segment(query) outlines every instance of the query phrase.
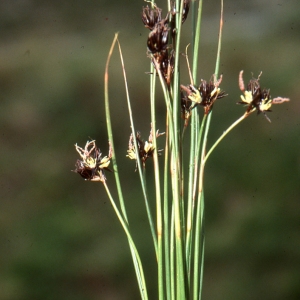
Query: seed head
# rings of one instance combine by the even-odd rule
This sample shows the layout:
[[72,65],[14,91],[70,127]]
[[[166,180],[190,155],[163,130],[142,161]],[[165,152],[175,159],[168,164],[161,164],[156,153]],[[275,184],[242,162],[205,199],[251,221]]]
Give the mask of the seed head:
[[270,89],[261,89],[259,81],[262,73],[261,71],[258,78],[252,78],[249,82],[245,91],[245,87],[243,77],[243,71],[240,71],[239,76],[239,86],[244,95],[240,96],[242,101],[240,101],[236,104],[242,104],[247,106],[246,114],[249,114],[257,109],[257,114],[263,113],[267,120],[271,122],[270,118],[266,114],[266,112],[271,112],[270,108],[271,108],[272,104],[280,104],[289,101],[289,98],[285,98],[279,97],[272,99],[270,93]]
[[102,157],[102,153],[101,153],[99,148],[95,145],[95,140],[92,141],[87,141],[84,149],[75,144],[75,149],[79,154],[81,158],[77,160],[75,165],[76,169],[74,171],[82,176],[86,180],[95,181],[99,181],[103,182],[107,179],[104,174],[104,170],[112,171],[108,167],[110,163],[110,160],[112,156],[112,148],[109,143],[109,152],[108,156]]

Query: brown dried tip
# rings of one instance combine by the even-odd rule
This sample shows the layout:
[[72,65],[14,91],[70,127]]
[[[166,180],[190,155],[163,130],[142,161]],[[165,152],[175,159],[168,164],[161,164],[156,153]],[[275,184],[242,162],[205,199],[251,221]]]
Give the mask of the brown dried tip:
[[239,74],[239,87],[242,92],[246,91],[245,90],[245,87],[243,77],[243,70],[241,70]]
[[280,104],[285,102],[289,102],[290,100],[289,98],[277,97],[275,98],[273,98],[272,103],[273,104]]

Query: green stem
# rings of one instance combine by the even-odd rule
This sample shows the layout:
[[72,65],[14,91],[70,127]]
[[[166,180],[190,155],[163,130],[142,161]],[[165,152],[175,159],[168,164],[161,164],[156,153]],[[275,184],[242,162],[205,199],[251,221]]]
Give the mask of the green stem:
[[[154,244],[155,251],[156,255],[156,259],[158,259],[158,252],[157,248],[158,248],[157,242],[157,238],[155,230],[155,226],[154,224],[152,215],[148,199],[148,197],[144,197],[146,210],[150,227],[151,232]],[[148,196],[147,192],[146,185],[146,170],[144,166],[143,169],[143,183],[145,187],[145,192]]]
[[[187,214],[186,237],[186,252],[187,270],[189,286],[190,288],[191,272],[191,260],[192,256],[191,254],[193,239],[193,222],[195,210],[195,203],[196,177],[198,165],[199,150],[196,150],[196,146],[200,147],[200,143],[201,139],[202,131],[198,135],[199,117],[199,112],[197,108],[193,112],[191,118],[191,139],[189,159],[189,174],[188,185]],[[202,6],[202,0],[199,1],[197,16],[197,22],[195,26],[195,19],[196,11],[195,13],[196,2],[192,0],[192,35],[193,62],[191,84],[194,85],[197,80],[198,60],[199,55],[200,33],[201,26]],[[203,121],[201,127],[203,131],[204,122]]]
[[175,250],[175,240],[174,215],[174,204],[172,204],[170,228],[170,263],[171,283],[171,300],[175,300],[176,298],[176,282],[175,277],[176,277]]
[[118,209],[112,196],[106,183],[106,181],[103,182],[103,183],[106,190],[108,196],[117,216],[126,234],[131,248],[135,256],[139,271],[139,276],[137,277],[140,289],[140,291],[142,299],[147,300],[148,298],[146,284],[144,275],[141,261],[137,250],[129,230],[128,223],[123,219],[122,215]]
[[[194,268],[194,274],[193,295],[193,299],[196,300],[201,299],[202,287],[203,279],[204,257],[204,243],[205,239],[204,232],[204,197],[203,190],[205,158],[205,155],[207,143],[207,138],[210,126],[212,115],[212,110],[208,114],[203,138],[201,155],[199,175],[198,199],[197,203],[196,224],[195,233],[196,241],[195,239]],[[216,78],[218,78],[222,40],[223,20],[223,0],[221,0],[221,7],[220,22],[218,44],[216,63],[215,70],[215,74]],[[201,255],[201,261],[200,274],[199,271],[199,263],[200,253]]]
[[185,282],[186,282],[184,274],[185,266],[183,256],[183,250],[182,229],[181,218],[179,190],[178,163],[176,159],[174,153],[171,157],[171,169],[172,189],[174,208],[175,237],[176,257],[176,273],[177,299],[186,299]]
[[[137,250],[129,233],[128,226],[129,222],[128,221],[123,194],[121,186],[117,164],[115,149],[114,144],[112,127],[110,109],[109,105],[108,84],[108,70],[110,59],[117,39],[118,33],[115,36],[109,52],[106,64],[104,80],[105,111],[106,115],[106,120],[108,136],[109,141],[113,150],[113,154],[112,159],[115,178],[118,194],[119,201],[121,209],[124,219],[122,218],[113,200],[113,205],[120,221],[127,235],[130,249],[136,274],[139,287],[142,299],[148,299],[145,281],[144,279],[142,263],[141,262]],[[111,200],[112,200],[111,196],[107,187],[106,182],[104,185],[106,189]]]
[[163,226],[164,230],[164,239],[165,261],[164,259],[165,265],[165,270],[166,292],[166,298],[167,300],[171,300],[171,282],[170,259],[170,248],[169,219],[169,203],[168,199],[169,195],[169,187],[168,189],[169,182],[168,178],[169,170],[169,150],[168,119],[168,115],[166,118],[166,135],[165,150],[164,179],[164,195],[163,214],[163,218],[164,222]]
[[193,179],[192,185],[191,196],[190,195],[191,199],[189,197],[189,202],[187,222],[187,234],[186,249],[186,253],[188,265],[189,267],[191,264],[191,258],[192,254],[191,252],[193,240],[193,235],[194,229],[193,231],[194,216],[196,212],[195,209],[197,206],[195,203],[196,194],[197,190],[197,183],[199,164],[199,157],[203,132],[204,126],[208,115],[204,115],[196,141],[197,141],[196,145],[194,152],[193,161],[191,161],[191,164],[193,164],[193,176],[189,177]]
[[[200,266],[200,255],[204,254],[204,225],[203,221],[204,211],[204,200],[203,187],[204,169],[203,160],[205,155],[205,151],[207,142],[207,137],[209,128],[206,124],[203,139],[200,160],[199,180],[198,187],[198,193],[197,202],[195,206],[196,208],[196,215],[195,234],[194,257],[194,265],[193,288],[193,299],[196,300],[201,299],[201,295],[202,279],[203,269],[204,265],[203,264],[204,258],[201,258],[202,262]],[[201,268],[199,272],[199,267]]]
[[200,261],[200,253],[202,253],[201,249],[203,249],[203,244],[201,243],[202,235],[204,238],[203,223],[203,218],[202,218],[204,211],[204,206],[203,208],[204,200],[203,193],[199,194],[198,195],[198,200],[195,208],[196,208],[197,212],[196,215],[201,217],[197,217],[195,227],[195,237],[194,258],[194,266],[193,287],[193,298],[191,299],[195,300],[202,299],[199,295],[201,289],[202,283],[198,278],[202,278],[200,273],[203,268],[203,263],[201,263],[202,259]]
[[[192,45],[193,53],[193,67],[192,69],[193,79],[195,83],[197,80],[198,62],[199,52],[200,38],[201,24],[202,10],[202,6],[203,0],[200,0],[199,3],[197,17],[197,21],[196,26],[192,31],[194,35],[193,38],[194,44]],[[192,7],[194,11],[195,1],[192,1]]]
[[[156,256],[157,258],[158,256],[157,250],[158,246],[157,243],[157,238],[153,219],[149,205],[148,196],[146,186],[145,176],[143,170],[142,171],[141,161],[139,156],[137,156],[137,163],[140,179],[142,190],[146,208],[149,223],[154,245]],[[134,124],[132,111],[128,88],[127,79],[124,63],[121,47],[116,34],[121,61],[125,86],[127,103],[132,133],[134,144],[135,149],[138,149],[136,138],[136,133]]]
[[163,237],[162,214],[161,191],[160,184],[159,167],[157,147],[156,130],[156,124],[155,101],[155,89],[156,73],[153,67],[152,68],[153,74],[151,82],[151,90],[150,94],[151,108],[151,123],[152,141],[154,149],[153,157],[154,167],[155,182],[156,200],[157,235],[158,241],[157,255],[158,263],[158,280],[159,300],[164,300],[164,288],[163,265]]
[[113,161],[113,168],[116,182],[119,199],[122,212],[127,222],[128,222],[127,217],[127,215],[122,192],[119,176],[117,163],[113,138],[113,134],[112,127],[110,109],[109,103],[108,86],[108,69],[110,60],[115,44],[117,40],[117,35],[116,33],[109,52],[108,58],[106,64],[104,83],[105,108],[106,120],[107,129],[108,133],[108,138],[110,143],[113,150],[112,163]]
[[181,174],[180,152],[179,148],[180,130],[179,97],[179,87],[180,77],[179,66],[180,46],[181,34],[182,16],[184,1],[176,0],[176,5],[177,11],[180,6],[179,13],[176,14],[175,42],[175,59],[174,70],[173,93],[173,122],[174,126],[173,128],[172,145],[173,145],[171,157],[171,168],[172,190],[174,208],[175,236],[176,258],[176,284],[177,288],[176,289],[177,299],[187,299],[187,288],[186,267],[184,251],[183,228],[183,222],[182,217],[184,213],[183,211],[184,207],[181,205],[182,201],[182,188],[180,184]]
[[205,157],[202,163],[205,164],[208,158],[213,151],[216,147],[222,140],[231,130],[248,116],[251,112],[250,113],[246,113],[243,115],[238,119],[223,132],[223,133],[213,145],[210,149],[205,156]]

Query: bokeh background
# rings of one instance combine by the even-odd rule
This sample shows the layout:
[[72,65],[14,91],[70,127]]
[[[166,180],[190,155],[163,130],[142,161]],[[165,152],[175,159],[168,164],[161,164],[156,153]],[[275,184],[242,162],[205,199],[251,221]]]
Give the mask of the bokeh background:
[[[101,184],[86,182],[72,171],[77,157],[73,144],[78,143],[83,146],[89,137],[95,138],[104,154],[108,151],[103,98],[103,83],[105,62],[115,32],[120,31],[119,39],[122,45],[137,129],[147,138],[150,124],[149,98],[149,60],[146,56],[147,31],[139,18],[144,1],[115,1],[1,0],[0,5],[0,124],[1,128],[0,143],[1,174],[0,197],[0,300],[70,299],[74,300],[115,299],[140,299],[126,239]],[[252,115],[236,128],[219,146],[211,157],[206,169],[206,250],[204,282],[204,299],[262,299],[266,300],[300,299],[300,162],[299,145],[300,123],[299,118],[300,72],[300,0],[225,0],[224,32],[220,71],[224,76],[222,86],[230,96],[215,104],[209,143],[213,142],[228,126],[244,112],[244,108],[235,104],[239,99],[238,74],[243,68],[246,81],[262,71],[261,86],[271,88],[271,95],[290,97],[291,102],[273,107],[273,112],[269,113],[271,124],[261,115]],[[156,265],[151,238],[134,162],[125,159],[130,129],[119,57],[115,51],[110,68],[110,90],[116,151],[130,220],[136,242],[145,263],[150,299],[156,299]],[[209,79],[214,70],[219,22],[220,1],[204,1],[199,68],[199,78]],[[191,19],[184,24],[183,50],[190,41]],[[164,131],[164,101],[158,107],[158,127]],[[189,83],[184,60],[182,78],[184,84]],[[109,185],[113,186],[113,174],[107,174]],[[166,3],[162,0],[156,3],[166,11]],[[153,189],[149,170],[149,190]]]

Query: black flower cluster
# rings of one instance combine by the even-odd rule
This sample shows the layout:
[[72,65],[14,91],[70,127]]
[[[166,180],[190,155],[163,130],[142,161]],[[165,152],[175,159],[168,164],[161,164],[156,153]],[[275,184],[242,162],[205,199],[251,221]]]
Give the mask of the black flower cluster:
[[[152,128],[147,142],[142,140],[140,132],[136,133],[137,150],[135,148],[133,137],[132,133],[129,139],[129,143],[127,153],[127,157],[136,161],[138,156],[140,158],[143,165],[144,167],[146,161],[149,157],[153,157],[154,152],[155,148],[153,144],[153,135]],[[159,133],[158,129],[155,134],[157,138],[165,133]],[[162,149],[157,150],[159,157],[161,153]]]
[[208,114],[212,108],[215,101],[228,95],[219,88],[222,80],[222,75],[217,81],[216,76],[213,76],[213,80],[208,81],[202,80],[200,86],[197,88],[192,85],[185,86],[181,84],[181,106],[182,118],[186,120],[187,122],[190,117],[192,109],[199,105],[204,106],[204,114]]
[[[162,10],[154,4],[152,9],[148,7],[150,6],[143,7],[142,16],[142,20],[146,28],[148,28],[150,31],[147,41],[147,46],[150,53],[152,54],[155,61],[153,62],[158,72],[161,72],[168,86],[170,86],[171,81],[174,71],[174,58],[175,54],[174,51],[169,44],[170,28],[173,35],[176,11],[175,4],[172,4],[172,8],[167,14],[165,18],[162,18]],[[184,0],[184,7],[182,17],[182,23],[186,20],[189,10],[190,0]]]
[[110,163],[110,160],[112,156],[112,149],[110,145],[109,155],[102,158],[102,154],[97,146],[96,147],[95,141],[88,141],[86,144],[84,149],[80,147],[76,144],[75,147],[81,158],[81,160],[78,159],[75,165],[76,169],[73,171],[79,174],[86,180],[95,181],[99,181],[103,182],[107,179],[104,174],[104,170],[112,171],[108,167]]
[[261,89],[259,81],[261,76],[262,72],[259,74],[258,78],[252,78],[249,82],[246,89],[245,88],[243,77],[243,71],[240,71],[239,78],[239,84],[240,90],[244,93],[241,96],[241,101],[236,104],[242,104],[247,106],[246,114],[249,114],[257,109],[257,113],[263,113],[267,120],[271,122],[270,118],[266,114],[266,112],[271,112],[270,108],[271,108],[272,104],[280,104],[289,101],[289,98],[279,97],[272,99],[270,93],[270,89]]

